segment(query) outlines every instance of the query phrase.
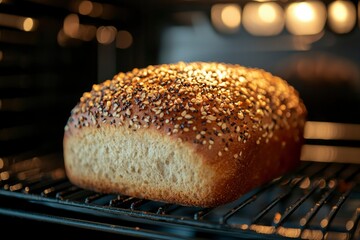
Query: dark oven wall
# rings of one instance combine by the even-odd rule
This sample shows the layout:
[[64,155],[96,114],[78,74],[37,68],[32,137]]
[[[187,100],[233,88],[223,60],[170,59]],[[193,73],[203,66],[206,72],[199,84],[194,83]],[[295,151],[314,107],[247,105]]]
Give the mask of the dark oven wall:
[[93,12],[88,14],[84,12],[90,10],[80,1],[7,1],[0,1],[0,146],[0,154],[3,156],[41,146],[45,148],[61,147],[63,129],[71,110],[80,98],[82,93],[91,89],[92,84],[111,78],[118,71],[125,71],[156,62],[157,56],[157,50],[156,31],[150,30],[147,26],[152,20],[142,13],[145,9],[139,9],[128,3],[121,4],[93,3],[94,7]]

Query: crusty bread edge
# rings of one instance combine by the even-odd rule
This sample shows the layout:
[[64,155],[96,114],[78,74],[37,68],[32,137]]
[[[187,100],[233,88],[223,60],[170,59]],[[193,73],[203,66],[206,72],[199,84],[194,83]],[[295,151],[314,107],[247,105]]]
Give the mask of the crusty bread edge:
[[[132,133],[140,137],[156,136],[157,140],[163,138],[163,144],[170,144],[174,151],[188,151],[188,156],[193,156],[182,160],[192,169],[197,172],[198,179],[186,180],[194,192],[182,190],[177,191],[170,179],[166,179],[168,187],[159,185],[155,182],[145,185],[138,183],[147,181],[147,168],[143,169],[141,175],[137,175],[139,182],[135,184],[127,178],[121,181],[104,178],[98,178],[97,174],[91,174],[85,168],[94,164],[103,164],[104,170],[107,163],[99,163],[100,159],[93,157],[89,154],[86,162],[78,158],[79,154],[73,154],[70,149],[77,144],[81,144],[81,138],[86,135],[96,139],[100,131],[108,137],[98,146],[88,143],[88,149],[97,148],[115,137],[117,132],[123,134],[128,130],[125,126],[116,128],[106,125],[99,129],[93,127],[76,130],[67,133],[64,138],[64,157],[67,176],[71,182],[78,186],[99,192],[129,195],[135,197],[192,206],[213,207],[235,200],[248,191],[282,174],[295,168],[299,164],[300,145],[291,138],[286,138],[285,130],[279,133],[279,137],[266,144],[261,146],[251,141],[241,147],[241,156],[236,160],[225,157],[221,162],[206,161],[206,157],[199,152],[190,143],[176,142],[175,138],[162,134],[155,129],[142,129]],[[111,157],[103,155],[105,159]],[[131,141],[131,135],[127,135]]]

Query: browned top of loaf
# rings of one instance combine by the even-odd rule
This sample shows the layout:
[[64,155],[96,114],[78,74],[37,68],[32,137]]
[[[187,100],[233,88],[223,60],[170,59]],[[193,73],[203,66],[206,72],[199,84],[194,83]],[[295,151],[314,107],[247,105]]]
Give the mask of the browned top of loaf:
[[304,125],[306,110],[296,91],[285,81],[261,69],[249,68],[238,65],[198,62],[188,63],[180,62],[175,64],[166,64],[146,67],[115,75],[113,79],[93,86],[92,90],[83,94],[78,105],[73,110],[65,130],[74,131],[81,128],[95,126],[99,128],[104,125],[127,126],[135,131],[144,128],[154,128],[180,141],[194,144],[195,148],[215,161],[225,157],[238,158],[241,153],[238,146],[250,141],[257,144],[265,144],[275,137],[278,129],[300,129],[300,131],[290,131],[294,140],[299,140],[302,129]]

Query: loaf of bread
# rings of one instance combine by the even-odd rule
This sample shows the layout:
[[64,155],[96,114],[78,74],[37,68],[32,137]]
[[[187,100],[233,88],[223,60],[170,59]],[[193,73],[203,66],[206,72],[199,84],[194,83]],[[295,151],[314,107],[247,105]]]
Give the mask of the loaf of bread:
[[210,62],[179,63],[150,66],[115,75],[113,79],[93,86],[91,92],[85,92],[71,112],[64,134],[64,160],[67,176],[72,183],[83,188],[105,193],[114,193],[176,204],[207,207],[217,206],[235,200],[246,192],[295,168],[299,164],[301,146],[303,142],[303,130],[307,112],[298,92],[284,80],[260,69],[243,67],[239,65]]

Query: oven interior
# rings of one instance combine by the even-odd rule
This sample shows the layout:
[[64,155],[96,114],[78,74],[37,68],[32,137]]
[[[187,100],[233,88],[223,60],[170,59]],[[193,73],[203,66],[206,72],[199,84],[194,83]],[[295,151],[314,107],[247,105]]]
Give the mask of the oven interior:
[[[356,1],[258,1],[178,1],[92,1],[0,0],[0,227],[2,232],[9,232],[15,236],[33,236],[48,238],[44,228],[61,238],[88,236],[163,239],[229,239],[233,238],[300,239],[356,239],[360,237],[360,41],[360,3]],[[78,188],[68,181],[63,167],[62,140],[64,127],[71,110],[84,91],[90,90],[92,84],[111,79],[114,74],[149,65],[179,61],[218,61],[263,68],[285,79],[298,90],[309,111],[305,132],[306,143],[303,148],[300,168],[253,190],[234,202],[215,208],[196,208],[156,202],[120,195],[103,194]]]

